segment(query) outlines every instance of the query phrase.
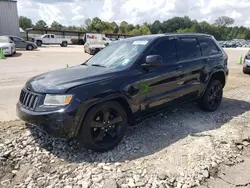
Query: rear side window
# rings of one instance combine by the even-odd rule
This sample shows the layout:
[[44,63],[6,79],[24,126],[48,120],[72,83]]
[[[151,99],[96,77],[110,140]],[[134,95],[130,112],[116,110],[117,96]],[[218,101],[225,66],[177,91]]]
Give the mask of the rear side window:
[[208,38],[200,38],[199,41],[202,51],[203,56],[205,56],[214,55],[219,53],[219,51],[216,45],[212,39]]
[[189,38],[180,38],[178,42],[177,43],[177,47],[179,59],[180,61],[187,60],[195,58],[197,58],[201,57],[201,52],[199,44],[196,38],[191,38],[187,37]]
[[160,55],[163,59],[163,63],[166,64],[172,64],[177,62],[177,55],[176,51],[175,40],[163,40],[157,44],[152,50],[150,53],[150,55]]

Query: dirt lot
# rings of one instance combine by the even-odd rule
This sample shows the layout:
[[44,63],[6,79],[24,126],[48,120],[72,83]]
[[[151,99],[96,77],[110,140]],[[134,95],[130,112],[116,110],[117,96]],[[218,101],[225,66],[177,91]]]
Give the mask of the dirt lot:
[[[239,169],[247,160],[245,156],[249,155],[248,148],[250,144],[250,76],[242,74],[242,66],[236,64],[239,55],[246,53],[247,49],[228,49],[230,74],[224,93],[224,98],[221,106],[216,112],[210,113],[203,112],[194,104],[187,104],[180,107],[166,111],[142,122],[129,130],[124,140],[112,151],[104,153],[96,153],[89,151],[76,149],[74,141],[68,142],[52,139],[38,130],[34,127],[27,126],[21,121],[15,120],[15,104],[18,99],[20,89],[29,77],[53,69],[65,67],[67,63],[71,65],[78,64],[90,56],[83,53],[83,48],[72,48],[67,49],[53,47],[55,48],[44,48],[36,52],[21,52],[20,57],[14,57],[1,61],[0,80],[0,120],[5,121],[0,123],[0,187],[92,187],[104,187],[108,188],[119,187],[174,187],[185,188],[199,185],[211,177],[225,178],[221,183],[208,181],[205,187],[247,187],[250,183],[249,174],[246,170],[244,181],[224,183],[226,178],[218,172],[223,167],[225,173],[234,172],[229,166],[235,165]],[[238,177],[236,172],[233,178]]]

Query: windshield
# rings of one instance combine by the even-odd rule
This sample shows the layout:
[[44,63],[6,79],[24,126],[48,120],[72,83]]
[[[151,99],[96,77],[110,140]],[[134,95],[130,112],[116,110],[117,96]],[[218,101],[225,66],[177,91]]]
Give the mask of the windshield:
[[8,43],[9,42],[8,37],[2,36],[0,36],[0,43]]
[[87,62],[87,65],[107,67],[124,67],[132,64],[136,59],[143,51],[146,47],[148,45],[149,41],[145,40],[136,40],[126,39],[128,40],[119,41],[112,43],[94,56]]

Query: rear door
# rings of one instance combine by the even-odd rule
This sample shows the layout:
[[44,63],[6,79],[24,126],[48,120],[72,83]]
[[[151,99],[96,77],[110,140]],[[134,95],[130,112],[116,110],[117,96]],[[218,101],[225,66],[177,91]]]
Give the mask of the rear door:
[[201,47],[204,65],[204,67],[201,72],[201,82],[202,84],[206,84],[209,79],[210,75],[213,71],[213,69],[216,70],[224,69],[224,67],[227,63],[227,60],[225,61],[223,52],[222,52],[211,37],[200,37],[198,39]]
[[163,58],[163,63],[159,66],[150,68],[141,75],[140,84],[140,88],[141,110],[146,113],[150,113],[156,111],[156,108],[160,108],[172,102],[179,97],[178,92],[180,86],[179,83],[181,78],[182,72],[181,67],[177,64],[176,42],[176,38],[170,38],[166,37],[164,38],[160,38],[152,47],[146,55],[159,55]]
[[204,67],[204,63],[202,57],[201,49],[198,41],[196,37],[190,37],[178,37],[177,44],[178,61],[178,65],[181,67],[183,71],[179,83],[180,88],[177,95],[179,96],[179,101],[181,102],[185,102],[189,100],[193,99],[197,97],[201,89],[201,72]]
[[50,35],[50,43],[53,44],[57,43],[61,43],[62,42],[58,40],[57,42],[55,36],[56,35]]

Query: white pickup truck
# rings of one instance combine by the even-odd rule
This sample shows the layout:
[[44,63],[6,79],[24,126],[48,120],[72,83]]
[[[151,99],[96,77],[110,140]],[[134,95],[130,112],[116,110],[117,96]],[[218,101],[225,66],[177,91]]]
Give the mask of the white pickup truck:
[[39,37],[32,38],[33,42],[34,42],[38,45],[36,46],[42,46],[42,44],[60,44],[61,47],[67,47],[68,43],[70,43],[70,39],[62,38],[60,38],[53,34],[45,34]]

